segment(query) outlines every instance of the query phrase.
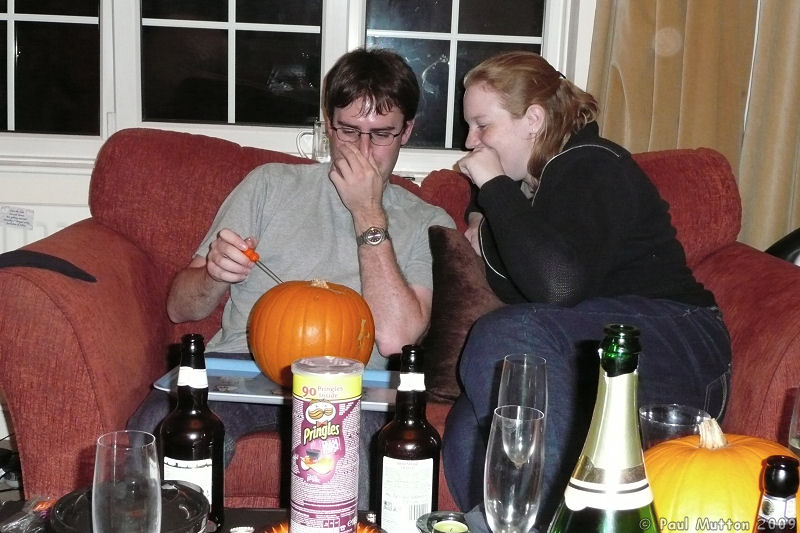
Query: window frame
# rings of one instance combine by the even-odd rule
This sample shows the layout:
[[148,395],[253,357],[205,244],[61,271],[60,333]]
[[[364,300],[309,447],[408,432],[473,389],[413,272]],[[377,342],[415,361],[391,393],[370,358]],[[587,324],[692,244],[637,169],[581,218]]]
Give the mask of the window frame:
[[[296,154],[295,137],[306,128],[151,122],[141,121],[140,46],[140,0],[100,0],[101,78],[100,136],[47,135],[0,132],[0,168],[46,167],[67,169],[90,168],[98,151],[105,139],[120,129],[136,127],[159,128],[224,138],[244,145],[261,147]],[[541,46],[542,55],[579,85],[584,86],[588,71],[588,59],[595,4],[595,0],[546,0],[544,30]],[[338,28],[322,35],[321,71],[323,75],[343,52],[363,45],[365,40],[366,0],[323,0],[323,27]],[[430,149],[402,148],[396,169],[399,174],[422,177],[434,169],[451,168],[464,152],[452,149]],[[7,40],[10,50],[13,44],[13,35],[10,31]]]

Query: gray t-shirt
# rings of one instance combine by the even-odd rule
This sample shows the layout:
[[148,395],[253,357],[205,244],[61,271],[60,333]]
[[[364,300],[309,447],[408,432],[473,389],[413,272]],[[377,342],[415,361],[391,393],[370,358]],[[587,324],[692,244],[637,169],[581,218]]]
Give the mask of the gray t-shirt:
[[[258,239],[256,250],[264,263],[284,281],[321,279],[348,286],[361,293],[361,288],[355,231],[351,214],[344,206],[328,176],[328,164],[291,165],[274,163],[257,167],[234,189],[221,206],[205,238],[198,247],[197,254],[206,257],[211,242],[222,228],[229,228],[244,238],[252,235]],[[453,220],[444,210],[426,203],[402,187],[389,184],[384,192],[383,205],[388,217],[388,228],[399,266],[409,284],[432,288],[431,256],[428,238],[428,228],[433,225],[455,227]],[[207,344],[207,351],[230,353],[248,352],[246,327],[250,311],[257,299],[276,283],[266,274],[256,267],[245,281],[231,285],[231,295],[224,308],[221,328]],[[368,368],[385,368],[387,361],[374,348]]]

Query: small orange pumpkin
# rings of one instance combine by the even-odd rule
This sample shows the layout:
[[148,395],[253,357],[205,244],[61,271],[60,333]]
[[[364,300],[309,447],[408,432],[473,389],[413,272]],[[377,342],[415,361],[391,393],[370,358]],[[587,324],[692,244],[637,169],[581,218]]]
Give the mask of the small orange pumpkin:
[[663,442],[647,450],[644,455],[646,472],[653,491],[655,510],[662,530],[700,531],[719,530],[754,531],[753,522],[757,514],[760,497],[760,480],[763,462],[770,454],[794,455],[785,447],[775,442],[757,437],[730,434],[724,435],[715,419],[710,419],[701,423],[699,436],[693,435]]
[[305,357],[327,355],[356,359],[366,364],[372,351],[374,343],[374,321],[368,305],[361,295],[349,287],[320,280],[306,281],[288,281],[271,288],[257,300],[250,314],[247,334],[250,349],[258,366],[269,378],[285,387],[290,387],[292,382],[291,365],[295,360]]

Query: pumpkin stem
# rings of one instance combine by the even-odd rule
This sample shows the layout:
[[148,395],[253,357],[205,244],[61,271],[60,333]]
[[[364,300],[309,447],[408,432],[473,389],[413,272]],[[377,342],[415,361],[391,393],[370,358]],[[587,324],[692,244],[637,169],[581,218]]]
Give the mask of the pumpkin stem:
[[312,279],[310,283],[311,286],[313,287],[327,289],[328,285],[326,281],[322,279]]
[[712,450],[723,448],[728,446],[728,442],[716,419],[710,418],[702,421],[699,426],[700,436],[700,448]]

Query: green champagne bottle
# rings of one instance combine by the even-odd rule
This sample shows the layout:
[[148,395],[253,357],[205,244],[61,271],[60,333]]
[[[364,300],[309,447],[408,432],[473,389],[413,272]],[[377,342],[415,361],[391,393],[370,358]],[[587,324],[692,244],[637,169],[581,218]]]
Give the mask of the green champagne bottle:
[[605,327],[605,337],[599,346],[600,370],[597,398],[588,434],[580,457],[574,469],[563,498],[549,527],[548,533],[605,533],[658,532],[653,503],[653,496],[645,471],[639,429],[637,406],[638,357],[640,352],[639,331],[635,326],[612,324]]

